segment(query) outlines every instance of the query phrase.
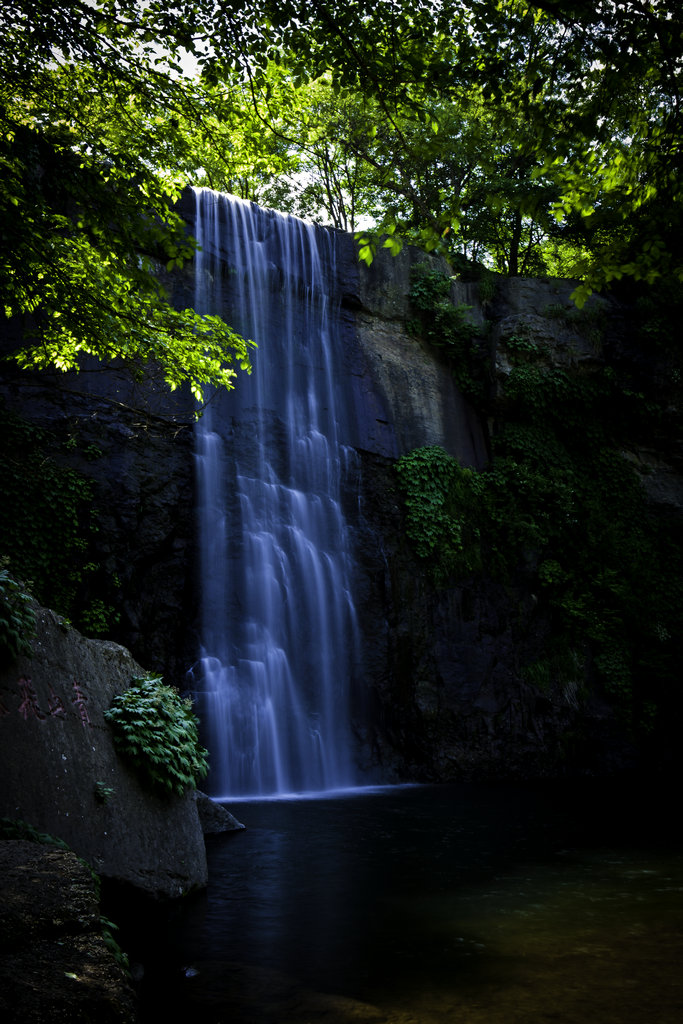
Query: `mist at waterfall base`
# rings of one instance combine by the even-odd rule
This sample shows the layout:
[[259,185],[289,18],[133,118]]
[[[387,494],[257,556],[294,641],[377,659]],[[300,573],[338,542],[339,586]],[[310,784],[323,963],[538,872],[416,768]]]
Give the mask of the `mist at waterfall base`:
[[342,798],[245,802],[234,808],[247,830],[208,838],[209,889],[176,905],[154,934],[148,916],[136,926],[131,957],[142,957],[146,970],[141,991],[141,1022],[183,1018],[202,1024],[505,1024],[679,1024],[683,1007],[683,861],[675,809],[655,791],[586,781],[582,784],[428,786],[367,791]]
[[338,306],[335,233],[206,189],[196,189],[196,232],[197,242],[195,307],[199,312],[220,314],[239,332],[256,343],[251,377],[241,372],[234,391],[213,394],[199,422],[197,432],[201,597],[201,657],[190,676],[211,765],[208,788],[211,795],[260,796],[342,788],[354,785],[351,726],[351,691],[358,649],[353,593],[353,561],[350,539],[341,506],[341,488],[354,468],[354,452],[344,444],[345,382],[339,370]]

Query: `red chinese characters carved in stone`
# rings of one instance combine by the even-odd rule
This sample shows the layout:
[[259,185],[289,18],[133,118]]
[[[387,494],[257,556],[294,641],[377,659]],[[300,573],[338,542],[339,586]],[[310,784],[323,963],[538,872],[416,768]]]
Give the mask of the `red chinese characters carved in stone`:
[[82,723],[84,728],[91,725],[86,705],[86,699],[77,681],[75,679],[73,683],[74,696],[72,699],[72,703],[76,706]]
[[21,700],[18,710],[26,721],[30,717],[41,720],[45,718],[45,714],[39,707],[37,694],[30,678],[21,676],[18,682]]
[[66,710],[63,702],[60,696],[56,694],[51,684],[49,687],[49,705],[48,714],[53,717],[66,717]]

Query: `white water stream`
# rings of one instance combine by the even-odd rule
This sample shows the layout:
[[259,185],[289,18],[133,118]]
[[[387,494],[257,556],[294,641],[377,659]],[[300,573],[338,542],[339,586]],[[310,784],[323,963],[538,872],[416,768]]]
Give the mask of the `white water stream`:
[[193,686],[211,760],[209,789],[216,796],[250,796],[326,790],[353,785],[349,692],[356,659],[356,626],[352,589],[353,563],[350,540],[340,503],[340,486],[354,453],[343,444],[344,377],[338,371],[335,233],[209,190],[196,189],[196,237],[201,247],[196,260],[195,309],[223,315],[232,326],[257,343],[251,376],[240,375],[234,391],[215,394],[199,422],[196,436],[201,572],[201,660],[193,671]]

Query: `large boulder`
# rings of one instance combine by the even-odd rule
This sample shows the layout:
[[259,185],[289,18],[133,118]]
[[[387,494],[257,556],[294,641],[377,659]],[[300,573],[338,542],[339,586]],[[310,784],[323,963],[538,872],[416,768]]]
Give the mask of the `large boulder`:
[[160,897],[178,896],[207,883],[207,868],[203,836],[193,791],[180,796],[156,792],[145,786],[117,753],[104,715],[114,696],[127,690],[133,677],[145,674],[129,652],[115,643],[86,639],[51,610],[37,609],[37,633],[31,657],[22,657],[0,671],[0,816],[20,820],[62,839],[100,875],[129,883]]

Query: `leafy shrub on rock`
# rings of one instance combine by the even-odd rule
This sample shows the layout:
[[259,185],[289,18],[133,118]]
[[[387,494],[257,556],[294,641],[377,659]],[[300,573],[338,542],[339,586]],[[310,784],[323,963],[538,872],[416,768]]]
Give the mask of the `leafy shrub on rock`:
[[198,779],[205,777],[208,771],[208,752],[199,742],[197,719],[192,709],[192,700],[182,697],[176,689],[163,683],[160,677],[134,678],[130,688],[124,693],[114,697],[111,708],[104,714],[112,727],[115,745],[119,753],[128,759],[146,780],[156,787],[181,794],[189,787],[195,787]]

